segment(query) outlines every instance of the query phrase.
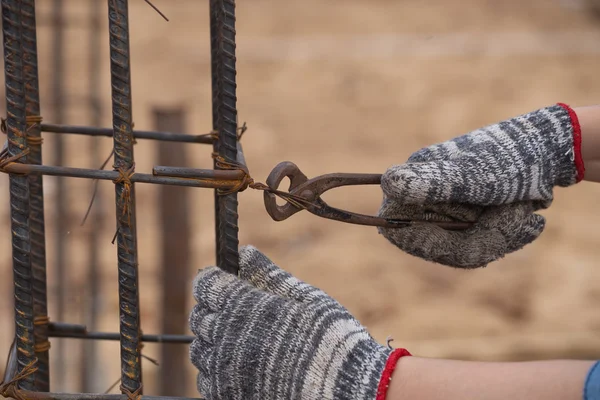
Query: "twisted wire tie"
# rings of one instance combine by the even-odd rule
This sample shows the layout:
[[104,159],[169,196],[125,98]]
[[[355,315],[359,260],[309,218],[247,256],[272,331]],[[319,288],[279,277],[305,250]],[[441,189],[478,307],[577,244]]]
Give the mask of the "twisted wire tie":
[[45,325],[49,324],[50,320],[51,319],[47,316],[38,316],[34,317],[34,325]]
[[26,123],[29,124],[41,123],[43,121],[43,117],[39,115],[28,115],[30,116],[26,116]]
[[141,393],[143,385],[141,382],[140,385],[136,390],[132,392],[130,391],[121,384],[120,389],[122,393],[126,394],[129,400],[140,400],[142,396],[141,397]]
[[[26,117],[26,125],[27,123],[26,133],[29,133],[36,125],[41,123],[43,119],[40,115],[30,115]],[[43,138],[39,135],[26,135],[28,145],[39,146],[43,145]]]
[[[34,351],[37,353],[48,351],[51,347],[50,342],[47,340],[42,342],[34,344]],[[48,325],[50,321],[50,317],[43,315],[45,316],[35,316],[33,322],[34,326]]]
[[41,146],[43,143],[43,138],[40,136],[27,135],[26,137],[28,145],[35,146]]
[[2,382],[0,385],[0,395],[6,398],[12,398],[16,400],[26,400],[26,398],[18,387],[18,383],[25,378],[31,375],[36,372],[38,368],[34,365],[39,361],[36,357],[28,364],[8,382]]
[[[237,141],[241,141],[243,135],[248,129],[247,124],[245,121],[242,126],[237,128],[236,129],[236,135]],[[219,133],[216,129],[210,132],[211,133],[199,135],[199,137],[209,137],[215,141],[219,139]]]
[[117,184],[123,183],[124,189],[121,195],[121,201],[125,201],[125,205],[122,216],[129,213],[129,207],[127,206],[130,194],[132,184],[131,179],[135,172],[135,162],[130,168],[126,169],[121,167],[117,169],[119,175],[112,183]]
[[50,342],[46,340],[46,341],[34,344],[34,351],[37,353],[45,352],[50,350],[51,346]]
[[[43,117],[39,115],[30,115],[25,117],[26,124],[32,126],[36,124],[36,123],[39,124],[43,121]],[[7,134],[7,128],[6,124],[7,118],[1,117],[0,118],[0,129],[3,133]]]
[[[117,170],[119,172],[119,176],[112,182],[116,185],[122,183],[124,187],[119,200],[124,203],[123,211],[121,217],[127,216],[127,224],[131,226],[131,216],[130,212],[129,203],[131,192],[131,188],[132,184],[131,179],[135,172],[135,162],[126,170],[120,166]],[[113,245],[120,231],[120,226],[116,231],[111,242]],[[128,251],[130,249],[125,249]]]
[[320,206],[297,195],[271,188],[265,184],[260,182],[256,182],[251,176],[249,172],[248,167],[242,164],[225,160],[223,157],[213,152],[212,156],[216,161],[215,165],[218,169],[229,170],[240,170],[244,172],[244,177],[235,186],[230,189],[217,189],[217,193],[220,195],[227,195],[243,191],[247,188],[269,192],[283,199],[298,208],[302,209],[306,209],[310,206],[320,208]]
[[245,121],[242,126],[237,128],[236,130],[237,134],[237,140],[240,141],[243,135],[247,130],[247,125]]
[[26,148],[19,153],[15,155],[11,156],[7,156],[0,158],[0,172],[6,172],[6,167],[10,164],[14,163],[15,162],[21,158],[29,154],[30,150],[29,148]]

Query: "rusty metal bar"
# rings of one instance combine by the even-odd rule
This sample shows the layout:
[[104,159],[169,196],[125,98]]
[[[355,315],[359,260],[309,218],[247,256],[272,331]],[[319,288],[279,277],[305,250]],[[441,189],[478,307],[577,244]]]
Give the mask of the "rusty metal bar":
[[212,170],[181,167],[161,166],[155,166],[153,169],[153,176],[163,176],[183,178],[203,179],[241,180],[246,176],[245,172],[241,170]]
[[[165,176],[157,176],[141,173],[135,173],[129,176],[129,180],[133,183],[137,182],[141,183],[175,185],[179,186],[213,188],[226,190],[231,189],[239,185],[241,178],[245,176],[243,171],[237,170],[223,170],[219,171],[211,170],[199,170],[199,177],[193,178],[181,178]],[[79,178],[87,178],[103,180],[110,180],[114,181],[122,177],[121,173],[116,171],[88,169],[67,167],[58,167],[54,166],[11,163],[4,167],[4,170],[9,173],[25,175],[36,174],[55,176],[65,176]]]
[[[54,337],[86,339],[110,340],[115,341],[120,340],[120,333],[98,332],[88,331],[85,325],[74,324],[55,322],[49,324],[49,336]],[[162,334],[158,335],[148,334],[143,334],[140,339],[144,342],[167,343],[191,343],[195,336],[179,334]]]
[[[20,372],[35,361],[33,313],[33,281],[31,259],[31,236],[29,224],[30,208],[30,198],[28,180],[27,176],[10,175],[10,193],[11,223],[15,310],[15,336],[17,352],[17,371]],[[7,114],[6,125],[8,144],[8,156],[17,156],[27,149],[25,82],[23,74],[23,55],[21,29],[21,0],[1,0],[4,50],[6,105]],[[35,389],[34,375],[29,375],[18,382],[19,388],[31,390]],[[16,160],[18,164],[27,162],[28,157],[24,156]]]
[[[133,182],[124,179],[115,184],[115,190],[117,214],[117,233],[120,327],[121,341],[121,393],[142,393],[141,340],[139,292],[139,278],[137,248],[135,200],[135,186]],[[134,169],[134,158],[132,124],[132,97],[130,55],[128,0],[108,0],[109,33],[110,37],[110,69],[111,75],[114,155],[114,170],[122,172]]]
[[[189,283],[188,277],[191,265],[191,230],[190,221],[191,209],[188,189],[181,187],[174,188],[160,187],[159,196],[162,242],[162,252],[161,256],[162,276],[161,280],[162,284],[162,332],[169,332],[174,334],[183,335],[187,329],[188,314],[187,307],[187,294],[180,289]],[[187,383],[187,374],[173,374],[172,371],[184,370],[188,361],[188,348],[171,344],[163,344],[161,348],[160,367],[161,372],[159,384],[161,394],[181,396],[185,395]],[[154,125],[157,130],[185,132],[185,111],[181,108],[174,109],[154,109]],[[157,147],[158,162],[162,165],[180,165],[184,167],[188,166],[188,159],[184,145],[180,143],[160,143]]]
[[[206,134],[193,135],[189,134],[154,131],[147,131],[133,130],[133,135],[135,139],[146,139],[171,142],[211,144],[215,141],[214,137],[210,133]],[[92,136],[96,136],[113,137],[113,129],[109,128],[103,128],[84,126],[77,126],[53,124],[42,124],[40,129],[44,132],[50,133],[73,134]]]
[[[33,300],[35,351],[38,360],[35,381],[36,389],[40,391],[49,391],[49,363],[48,318],[46,271],[45,228],[43,186],[42,175],[29,176],[30,202],[31,261],[33,277]],[[30,151],[29,158],[30,163],[40,165],[42,161],[40,122],[41,123],[38,69],[37,41],[35,0],[22,0],[21,13],[23,48],[23,71],[25,83],[25,97],[26,115],[29,120],[27,126],[28,143]]]
[[[98,190],[98,194],[95,198],[93,207],[90,211],[90,223],[92,227],[89,231],[87,239],[88,261],[88,287],[86,291],[88,295],[83,307],[86,324],[93,332],[96,328],[101,305],[100,251],[100,234],[105,227],[104,216],[104,198],[99,194],[100,188],[97,181],[91,181],[92,192]],[[101,126],[104,109],[100,96],[101,90],[101,56],[102,52],[101,37],[102,30],[101,19],[103,13],[102,2],[95,0],[89,0],[90,7],[89,24],[90,32],[88,49],[89,59],[89,107],[91,114],[91,122],[93,126]],[[97,353],[97,346],[94,341],[90,340],[82,343],[83,348],[80,354],[81,373],[80,378],[80,391],[85,392],[94,392],[98,386],[97,378],[99,369]],[[100,138],[90,137],[90,165],[97,166],[102,164],[99,147]],[[110,137],[113,131],[109,128]]]
[[[218,140],[215,148],[218,153],[225,161],[233,162],[237,160],[238,152],[236,94],[236,87],[235,0],[210,0],[211,52],[213,75],[213,127],[218,133]],[[222,195],[216,194],[217,257],[217,265],[224,270],[237,275],[239,267],[238,240],[238,206],[237,193]]]
[[[212,127],[213,131],[218,132],[218,81],[217,77],[218,69],[218,65],[217,61],[218,57],[217,47],[218,49],[217,36],[218,29],[217,24],[217,15],[215,11],[214,13],[212,0],[209,3],[209,19],[210,37],[211,59],[211,89],[212,111]],[[220,204],[218,191],[214,190],[214,207],[215,211],[214,215],[215,233],[215,248],[216,264],[221,266],[220,253],[221,244],[220,223]],[[213,141],[213,152],[218,154],[219,148],[219,140]],[[213,158],[213,169],[217,169],[217,162]]]

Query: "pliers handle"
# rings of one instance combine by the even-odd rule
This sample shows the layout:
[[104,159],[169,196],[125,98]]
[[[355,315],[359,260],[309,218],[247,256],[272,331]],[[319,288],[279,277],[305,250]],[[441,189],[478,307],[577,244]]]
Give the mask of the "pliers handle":
[[[266,184],[272,191],[264,190],[264,201],[267,212],[275,221],[282,221],[304,209],[318,216],[329,219],[353,224],[375,226],[387,228],[399,228],[417,224],[430,223],[448,230],[463,230],[472,226],[470,222],[454,221],[433,221],[399,220],[354,213],[329,206],[320,197],[324,192],[337,187],[356,185],[379,185],[381,181],[381,174],[369,174],[335,173],[322,175],[309,180],[303,172],[292,162],[286,161],[277,165],[272,171],[266,180]],[[278,188],[282,181],[286,177],[290,179],[289,196],[291,200],[281,206],[276,203],[277,192],[281,193]]]

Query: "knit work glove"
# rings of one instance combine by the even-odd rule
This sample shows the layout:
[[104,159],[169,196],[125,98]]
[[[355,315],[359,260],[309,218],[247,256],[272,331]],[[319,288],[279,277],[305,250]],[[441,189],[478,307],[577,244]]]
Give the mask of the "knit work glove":
[[322,291],[297,279],[281,269],[253,247],[243,247],[240,251],[240,278],[214,267],[203,269],[195,279],[193,293],[197,302],[190,316],[190,326],[196,337],[191,346],[190,358],[199,371],[197,385],[199,392],[208,399],[246,400],[295,399],[301,400],[348,399],[383,399],[394,365],[399,357],[410,354],[404,349],[393,350],[377,343],[360,323],[341,305]]
[[535,212],[550,206],[553,200],[553,189],[558,186],[567,188],[583,179],[584,169],[581,154],[581,131],[575,112],[567,105],[559,104],[544,108],[479,129],[446,142],[422,149],[412,155],[406,164],[393,166],[384,173],[381,185],[385,196],[379,215],[389,218],[418,219],[435,219],[474,222],[474,226],[464,231],[448,231],[431,225],[419,225],[398,229],[379,229],[388,240],[407,253],[431,261],[455,267],[466,268],[481,267],[521,248],[538,238],[545,226],[545,218]]

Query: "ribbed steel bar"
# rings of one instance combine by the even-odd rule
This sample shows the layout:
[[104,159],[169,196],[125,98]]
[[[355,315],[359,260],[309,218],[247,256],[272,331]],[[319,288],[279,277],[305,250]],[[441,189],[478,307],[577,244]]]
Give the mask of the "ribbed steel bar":
[[[156,176],[142,173],[138,173],[128,176],[129,182],[134,182],[154,184],[162,184],[179,186],[194,187],[215,188],[225,190],[230,190],[241,185],[244,172],[239,170],[198,170],[201,175],[196,178],[183,178],[167,176]],[[42,165],[35,165],[15,163],[11,163],[4,167],[5,172],[24,175],[37,174],[55,176],[65,176],[79,178],[87,178],[103,180],[110,180],[114,181],[122,178],[122,174],[116,171],[88,169],[67,167],[61,167]]]
[[[217,37],[218,29],[217,22],[218,14],[215,12],[212,0],[209,4],[209,16],[211,59],[211,84],[212,116],[212,127],[213,131],[217,132],[219,127],[218,124],[218,109],[217,105],[219,88],[218,90],[218,51],[217,53],[218,46]],[[220,205],[218,191],[214,190],[214,204],[215,242],[216,264],[221,266],[220,253],[221,242],[220,225]],[[213,152],[218,154],[219,148],[219,140],[213,141]],[[213,169],[217,168],[217,162],[213,159]]]
[[[226,162],[236,162],[238,153],[236,94],[236,85],[235,0],[210,0],[211,28],[211,39],[213,78],[213,117],[216,121],[215,129],[218,133],[218,153]],[[226,195],[217,195],[216,203],[217,219],[217,265],[224,270],[237,275],[239,267],[238,240],[238,207],[237,192]]]
[[[202,134],[196,135],[177,133],[150,131],[145,131],[133,130],[133,136],[137,139],[147,139],[163,141],[191,143],[212,144],[215,140],[211,134]],[[83,126],[78,126],[51,124],[41,124],[41,131],[51,133],[74,134],[92,136],[96,136],[113,137],[113,129],[109,128],[103,128]]]
[[[31,237],[29,225],[30,203],[28,179],[26,176],[10,175],[10,195],[12,246],[15,306],[15,334],[18,370],[20,372],[35,360],[34,342],[32,273],[31,262]],[[8,140],[8,156],[17,156],[27,149],[25,85],[22,60],[23,56],[21,30],[21,0],[1,0],[5,73],[6,107],[7,114],[6,125]],[[19,381],[18,386],[24,389],[35,390],[34,375],[30,375]],[[18,158],[17,163],[27,163],[27,157]]]
[[[45,228],[43,188],[43,180],[41,175],[33,175],[29,177],[30,199],[31,262],[33,275],[33,299],[35,350],[38,361],[38,368],[35,374],[35,381],[36,389],[40,391],[49,391],[49,363],[48,316],[46,271]],[[21,13],[23,48],[23,70],[25,82],[26,116],[30,119],[27,124],[27,136],[33,138],[29,141],[29,163],[38,165],[42,164],[42,159],[40,123],[40,103],[38,69],[36,17],[35,12],[35,0],[22,0]]]
[[[98,332],[88,331],[86,326],[84,325],[61,323],[50,323],[49,336],[54,337],[86,339],[111,340],[120,340],[120,333],[102,332]],[[144,334],[140,337],[143,342],[165,343],[191,343],[195,336],[179,334],[162,334],[158,335],[148,334]]]
[[[124,180],[115,184],[117,215],[117,229],[118,265],[121,349],[121,393],[141,393],[142,387],[140,311],[139,302],[139,280],[136,229],[135,192],[134,183]],[[108,0],[109,33],[110,37],[110,69],[111,73],[114,158],[114,170],[126,171],[134,168],[134,160],[132,124],[132,105],[130,51],[128,17],[128,0]]]
[[182,167],[160,166],[155,166],[153,169],[153,175],[158,176],[163,176],[198,179],[202,178],[209,179],[219,179],[217,180],[234,179],[241,180],[246,176],[245,172],[241,170],[211,170]]

